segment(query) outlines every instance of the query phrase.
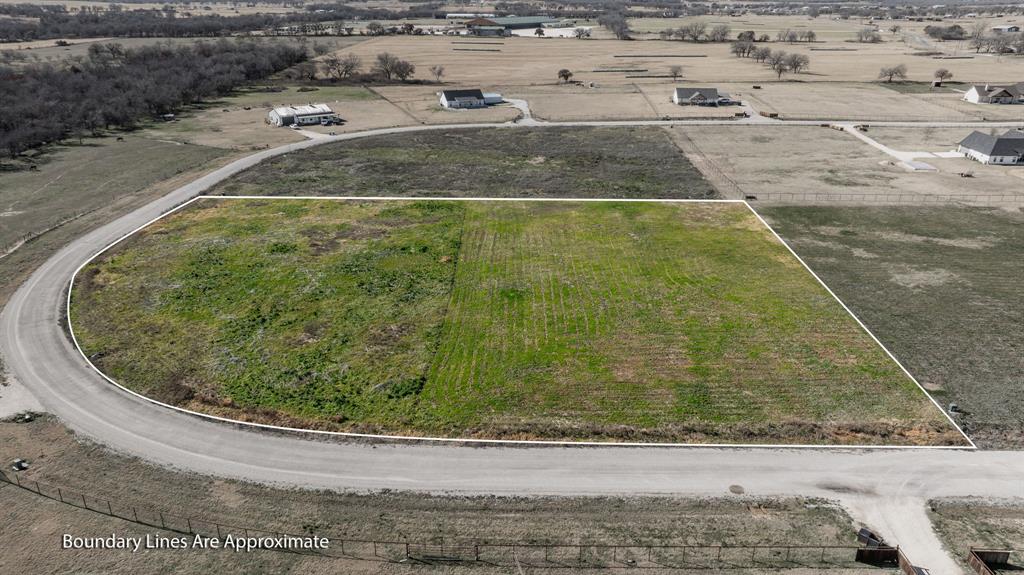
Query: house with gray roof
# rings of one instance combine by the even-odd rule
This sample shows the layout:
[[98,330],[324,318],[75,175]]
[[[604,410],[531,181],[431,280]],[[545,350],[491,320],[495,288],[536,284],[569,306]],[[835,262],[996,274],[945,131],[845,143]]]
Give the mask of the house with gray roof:
[[464,22],[469,34],[480,36],[510,36],[512,30],[534,29],[553,26],[560,24],[560,19],[545,16],[509,16],[505,17],[475,18]]
[[719,92],[717,88],[694,88],[676,87],[671,98],[672,102],[678,105],[691,105],[714,106],[734,104],[727,93]]
[[1007,104],[1024,104],[1024,82],[1011,85],[972,85],[964,94],[963,99],[969,102],[976,103]]
[[965,156],[984,164],[996,164],[1005,165],[1024,164],[1024,130],[1012,129],[999,136],[995,136],[979,131],[974,131],[960,142],[958,146],[958,151],[965,154]]

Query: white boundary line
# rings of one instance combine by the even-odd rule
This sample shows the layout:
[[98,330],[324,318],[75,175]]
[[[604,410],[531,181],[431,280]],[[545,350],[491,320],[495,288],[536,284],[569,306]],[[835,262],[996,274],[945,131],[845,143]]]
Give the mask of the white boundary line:
[[[752,207],[746,200],[714,199],[635,199],[591,198],[503,198],[359,196],[232,196],[198,195],[141,225],[105,246],[76,268],[67,287],[65,314],[68,330],[75,348],[89,367],[105,380],[128,394],[161,407],[200,418],[254,428],[293,433],[378,440],[491,445],[609,447],[717,448],[742,449],[806,449],[835,450],[842,449],[873,450],[877,449],[894,450],[977,450],[976,445],[892,354]],[[96,258],[148,226],[201,200],[226,200],[274,200],[382,201],[501,201],[600,202],[689,203],[732,203],[745,205],[753,214],[851,316],[935,405],[968,442],[969,446],[864,445],[685,443],[619,442],[540,440],[520,440],[430,437],[372,434],[304,429],[241,421],[194,411],[164,403],[127,388],[97,368],[83,351],[75,335],[71,317],[71,301],[74,282],[79,272]]]

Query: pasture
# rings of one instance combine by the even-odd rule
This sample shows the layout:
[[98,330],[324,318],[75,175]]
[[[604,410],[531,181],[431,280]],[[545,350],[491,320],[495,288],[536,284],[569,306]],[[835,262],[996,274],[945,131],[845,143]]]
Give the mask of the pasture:
[[744,205],[713,203],[348,201],[206,199],[153,225],[85,268],[73,288],[71,322],[86,352],[109,375],[140,392],[191,409],[253,421],[334,430],[490,438],[682,442],[960,445],[964,441],[923,393]]
[[1018,210],[953,207],[792,207],[759,207],[759,211],[906,366],[941,404],[957,403],[961,412],[957,416],[976,443],[989,447],[1018,448],[1024,444],[1024,398],[1020,393],[1024,368],[1024,315],[1018,298],[1024,274],[1019,254],[1024,247],[1024,218]]
[[677,149],[665,131],[655,128],[511,128],[442,130],[410,134],[398,134],[334,143],[270,159],[214,187],[210,193],[226,195],[298,195],[535,197],[668,198],[715,198],[717,193]]

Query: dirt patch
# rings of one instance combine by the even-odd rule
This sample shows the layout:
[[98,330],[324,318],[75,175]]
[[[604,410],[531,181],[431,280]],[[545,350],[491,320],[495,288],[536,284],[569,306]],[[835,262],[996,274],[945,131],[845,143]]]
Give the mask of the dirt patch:
[[958,279],[956,275],[947,270],[938,268],[932,269],[923,269],[918,267],[907,265],[900,265],[898,266],[888,266],[890,276],[890,280],[906,288],[916,288],[940,286]]

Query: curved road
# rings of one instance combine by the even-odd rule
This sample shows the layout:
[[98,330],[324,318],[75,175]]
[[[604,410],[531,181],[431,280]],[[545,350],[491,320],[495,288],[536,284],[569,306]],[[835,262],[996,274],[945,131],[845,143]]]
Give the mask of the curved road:
[[[843,450],[586,447],[470,447],[454,445],[372,445],[354,441],[312,440],[306,436],[261,432],[181,414],[129,395],[109,384],[86,364],[61,329],[66,287],[77,267],[106,245],[200,193],[216,183],[271,156],[335,141],[375,135],[439,129],[487,127],[511,128],[516,124],[475,124],[384,129],[295,143],[240,159],[90,233],[55,254],[21,286],[0,315],[0,350],[13,380],[29,389],[44,407],[77,432],[117,450],[178,469],[275,484],[315,488],[364,490],[397,489],[436,492],[512,494],[671,494],[697,496],[726,496],[731,485],[742,485],[747,494],[821,496],[841,500],[857,518],[906,548],[909,556],[938,574],[961,572],[938,543],[929,525],[923,501],[938,496],[978,496],[1011,497],[1024,495],[1024,456],[1011,452],[973,452],[950,450]],[[684,125],[678,122],[583,122],[551,124],[581,126]]]

